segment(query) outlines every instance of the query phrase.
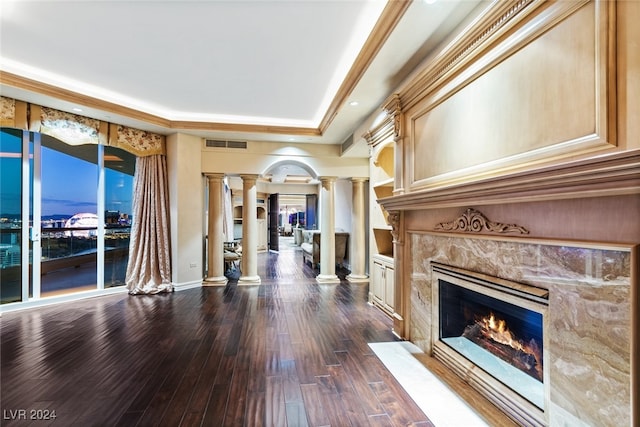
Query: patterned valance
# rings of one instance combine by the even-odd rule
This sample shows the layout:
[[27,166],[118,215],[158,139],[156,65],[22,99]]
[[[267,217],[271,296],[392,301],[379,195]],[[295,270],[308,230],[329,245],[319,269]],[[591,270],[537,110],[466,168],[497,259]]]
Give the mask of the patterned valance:
[[0,96],[0,126],[5,127],[27,129],[27,103],[22,101],[18,101],[14,99]]
[[51,136],[70,145],[93,144],[106,144],[107,124],[98,120],[32,104],[30,107],[30,123],[29,130]]
[[123,149],[139,157],[159,154],[166,155],[165,136],[158,134],[86,117],[5,97],[0,95],[0,126],[42,133],[53,137],[70,145],[93,144],[109,145]]
[[139,157],[161,154],[166,154],[165,147],[165,138],[163,135],[115,124],[111,124],[109,131],[109,145],[114,146],[127,151]]

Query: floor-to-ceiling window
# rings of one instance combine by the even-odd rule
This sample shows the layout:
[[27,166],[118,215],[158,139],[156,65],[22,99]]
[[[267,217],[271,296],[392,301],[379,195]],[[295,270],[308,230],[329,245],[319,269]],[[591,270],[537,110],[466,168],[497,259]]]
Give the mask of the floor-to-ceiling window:
[[133,209],[132,203],[135,162],[135,156],[123,150],[112,147],[104,147],[105,197],[105,227],[104,288],[124,285],[128,258],[131,224]]
[[22,300],[22,216],[22,131],[9,131],[0,132],[0,299],[1,303],[17,302]]
[[88,145],[72,146],[43,135],[40,152],[41,158],[40,174],[41,178],[40,216],[41,230],[41,293],[43,297],[78,291],[96,289],[97,281],[98,197],[98,180],[99,176],[98,161],[98,145]]
[[2,304],[124,285],[128,254],[132,209],[133,177],[136,157],[117,148],[93,144],[70,145],[48,136],[2,128],[0,144],[1,193],[0,198],[1,237],[0,244]]

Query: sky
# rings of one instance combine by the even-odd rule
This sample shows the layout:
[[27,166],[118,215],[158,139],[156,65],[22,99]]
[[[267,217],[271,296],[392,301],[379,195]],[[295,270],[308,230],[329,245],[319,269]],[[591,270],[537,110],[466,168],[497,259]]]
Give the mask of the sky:
[[[77,213],[97,213],[97,165],[42,146],[42,216],[60,215],[71,216]],[[21,205],[20,198],[20,174],[21,160],[16,153],[20,148],[20,139],[2,132],[0,146],[0,214],[19,214]],[[133,188],[133,177],[106,168],[105,176],[106,180],[105,209],[131,214],[132,210],[131,204]]]

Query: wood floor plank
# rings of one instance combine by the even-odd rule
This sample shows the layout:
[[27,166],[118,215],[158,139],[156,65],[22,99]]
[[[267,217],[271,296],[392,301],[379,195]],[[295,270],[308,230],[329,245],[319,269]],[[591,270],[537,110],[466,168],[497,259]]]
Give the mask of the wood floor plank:
[[265,404],[265,425],[270,426],[283,426],[287,424],[286,417],[286,406],[283,388],[283,381],[281,376],[269,376],[266,381]]
[[[259,254],[260,286],[238,286],[233,280],[225,287],[201,287],[168,294],[135,297],[122,294],[3,314],[0,324],[1,393],[2,409],[46,407],[56,411],[58,418],[52,425],[79,426],[248,426],[337,426],[400,425],[404,423],[428,426],[429,421],[372,353],[368,342],[394,341],[391,319],[367,303],[368,285],[346,283],[328,285],[315,282],[317,271],[303,265],[301,254],[291,245],[280,252]],[[17,421],[3,420],[2,426],[23,426]]]
[[317,384],[301,384],[300,388],[302,392],[304,404],[309,424],[313,426],[321,426],[330,425],[330,422],[326,415],[327,412],[320,398],[319,392]]
[[365,411],[368,416],[382,414],[386,412],[377,397],[372,391],[367,380],[366,375],[361,371],[363,366],[353,359],[348,352],[336,352],[337,356],[344,370],[347,375],[356,394],[361,397],[362,405]]

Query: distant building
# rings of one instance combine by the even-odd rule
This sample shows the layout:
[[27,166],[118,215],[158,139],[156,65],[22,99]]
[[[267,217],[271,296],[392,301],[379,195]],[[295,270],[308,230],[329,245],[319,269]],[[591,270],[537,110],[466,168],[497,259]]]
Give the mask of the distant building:
[[98,218],[97,214],[92,213],[79,213],[74,215],[66,221],[65,228],[77,228],[82,229],[77,231],[73,230],[65,231],[65,237],[83,237],[85,238],[97,236]]

